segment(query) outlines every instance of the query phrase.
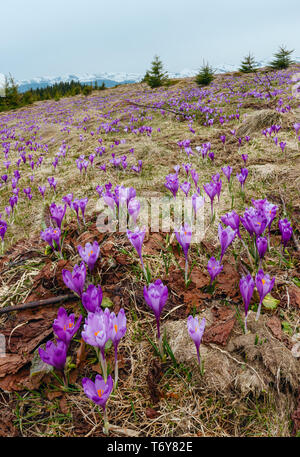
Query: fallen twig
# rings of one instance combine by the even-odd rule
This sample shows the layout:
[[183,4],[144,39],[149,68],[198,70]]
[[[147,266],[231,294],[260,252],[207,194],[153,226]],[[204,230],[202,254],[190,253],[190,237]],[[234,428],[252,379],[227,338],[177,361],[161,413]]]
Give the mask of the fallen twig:
[[64,301],[79,299],[80,298],[75,295],[71,294],[67,294],[65,295],[61,295],[56,297],[52,297],[47,299],[29,302],[27,303],[15,306],[10,306],[0,309],[0,314],[10,313],[11,312],[15,311],[28,309],[46,305],[53,304]]
[[142,107],[148,109],[153,109],[166,111],[177,115],[185,117],[189,117],[188,115],[183,112],[180,112],[163,107],[158,107],[151,105],[146,105],[140,104],[129,100],[125,100],[130,104],[138,107]]

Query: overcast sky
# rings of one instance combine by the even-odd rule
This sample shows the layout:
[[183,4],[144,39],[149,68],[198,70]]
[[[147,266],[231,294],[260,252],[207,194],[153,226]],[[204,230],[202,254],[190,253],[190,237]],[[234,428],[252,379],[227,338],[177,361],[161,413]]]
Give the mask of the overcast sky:
[[214,66],[225,64],[237,64],[250,50],[258,60],[269,59],[281,44],[295,50],[294,56],[300,56],[300,0],[252,0],[247,2],[239,0],[52,0],[47,2],[40,0],[0,0],[0,73],[11,73],[17,80],[31,78],[37,76],[55,76],[69,73],[131,72],[144,73],[156,53],[160,56],[166,69],[172,72],[199,68],[204,59]]

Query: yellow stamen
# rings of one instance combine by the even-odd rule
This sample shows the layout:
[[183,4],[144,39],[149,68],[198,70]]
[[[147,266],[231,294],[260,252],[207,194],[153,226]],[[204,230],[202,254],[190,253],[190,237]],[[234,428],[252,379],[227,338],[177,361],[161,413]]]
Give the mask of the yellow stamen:
[[115,332],[117,333],[118,329],[118,326],[116,325],[114,325]]
[[103,394],[104,390],[100,389],[98,389],[97,392],[98,395],[101,399],[101,397]]
[[266,279],[262,279],[262,284],[264,285],[266,281],[264,280]]
[[99,331],[98,331],[93,334],[96,336],[99,334]]

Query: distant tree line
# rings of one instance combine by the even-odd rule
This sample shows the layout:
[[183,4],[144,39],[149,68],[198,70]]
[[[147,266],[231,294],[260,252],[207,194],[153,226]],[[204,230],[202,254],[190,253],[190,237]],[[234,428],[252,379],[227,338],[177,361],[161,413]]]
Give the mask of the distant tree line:
[[[23,93],[18,92],[18,87],[11,75],[6,77],[5,90],[5,96],[0,98],[0,111],[10,110],[31,104],[36,101],[53,99],[57,101],[62,97],[74,96],[81,94],[86,96],[90,95],[93,90],[102,90],[106,89],[105,84],[98,86],[97,82],[93,84],[83,84],[76,81],[66,82],[62,82],[43,88],[31,89]],[[158,87],[171,85],[172,81],[168,78],[168,74],[163,68],[163,64],[159,57],[155,56],[151,64],[151,69],[147,70],[142,82],[146,83],[153,89]],[[285,46],[280,46],[278,51],[274,54],[273,59],[267,67],[271,70],[279,70],[288,68],[293,62],[290,56],[294,50],[288,50]],[[208,63],[204,63],[195,77],[195,82],[200,86],[205,86],[210,84],[214,78],[214,71]],[[256,73],[259,66],[250,52],[242,61],[240,66],[239,71],[243,73]]]
[[90,95],[93,90],[102,90],[106,89],[104,82],[99,86],[98,86],[97,82],[89,84],[83,84],[77,81],[64,82],[56,83],[53,85],[42,88],[30,89],[22,93],[19,92],[18,87],[11,75],[9,75],[6,79],[4,91],[4,97],[0,97],[0,111],[4,111],[21,107],[32,104],[33,102],[53,99],[57,101],[63,97],[75,96],[81,94],[86,96]]
[[[146,82],[152,89],[162,86],[166,86],[170,85],[170,81],[168,78],[167,73],[163,69],[163,64],[159,57],[155,56],[151,64],[151,69],[147,70],[142,82]],[[280,46],[278,51],[274,54],[273,59],[268,66],[268,69],[273,70],[279,70],[288,68],[293,62],[290,56],[293,52],[293,50],[288,50],[285,46]],[[214,70],[209,64],[204,62],[202,66],[195,77],[195,82],[200,86],[205,86],[210,84],[214,78]],[[245,73],[256,73],[259,66],[250,52],[243,60],[239,69],[240,72]]]

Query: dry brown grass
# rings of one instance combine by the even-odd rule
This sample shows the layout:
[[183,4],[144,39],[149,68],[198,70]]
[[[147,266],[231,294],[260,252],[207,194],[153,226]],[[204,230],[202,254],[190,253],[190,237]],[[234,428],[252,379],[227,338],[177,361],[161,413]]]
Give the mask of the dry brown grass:
[[[73,191],[75,197],[89,197],[87,216],[94,215],[98,197],[94,187],[110,182],[136,188],[138,196],[148,196],[167,192],[163,185],[165,175],[173,171],[173,165],[190,162],[200,174],[199,188],[225,165],[233,165],[235,175],[243,164],[240,153],[249,153],[249,174],[246,184],[246,202],[241,199],[238,182],[234,183],[235,194],[234,209],[240,212],[251,203],[251,198],[267,198],[281,207],[279,195],[283,189],[289,215],[297,228],[296,218],[300,213],[299,186],[299,154],[295,137],[290,131],[297,114],[294,109],[282,118],[282,129],[279,134],[280,141],[287,141],[286,157],[271,139],[261,136],[261,128],[278,117],[276,112],[257,122],[257,106],[243,110],[249,115],[244,125],[242,115],[237,130],[242,134],[251,132],[251,142],[239,149],[236,141],[230,140],[229,125],[208,128],[195,121],[195,136],[188,129],[187,122],[178,122],[171,113],[162,117],[159,110],[148,111],[153,119],[145,122],[153,127],[152,137],[123,132],[101,134],[108,152],[95,160],[95,164],[108,163],[112,150],[118,156],[126,154],[128,158],[128,169],[124,173],[109,167],[105,174],[95,166],[85,176],[76,169],[75,160],[81,154],[90,155],[98,145],[94,137],[85,133],[85,142],[79,143],[79,131],[74,123],[69,134],[60,131],[61,125],[52,123],[42,125],[37,137],[49,144],[49,154],[45,156],[43,166],[34,172],[33,198],[30,203],[21,198],[6,238],[6,249],[10,249],[21,239],[29,240],[40,233],[44,206],[54,201],[59,204],[63,195]],[[113,435],[166,436],[286,436],[291,434],[290,413],[294,406],[294,394],[283,394],[281,387],[285,384],[275,373],[263,383],[272,384],[278,379],[279,387],[263,393],[256,375],[251,379],[252,369],[248,367],[247,386],[251,380],[260,388],[254,394],[251,388],[241,396],[241,386],[230,377],[226,389],[221,390],[219,384],[212,382],[212,373],[219,373],[213,379],[222,383],[226,364],[241,368],[242,358],[234,352],[230,353],[234,360],[217,348],[211,349],[217,361],[206,362],[207,380],[196,375],[196,368],[173,349],[178,364],[175,366],[170,358],[164,363],[159,360],[146,336],[155,340],[155,322],[150,312],[142,305],[139,290],[141,277],[134,258],[122,272],[122,279],[114,284],[123,288],[125,282],[130,300],[126,310],[128,318],[128,332],[120,346],[124,367],[120,374],[119,388],[109,401],[109,416]],[[83,394],[80,383],[76,381],[74,385],[75,392],[64,394],[67,407],[62,407],[60,397],[51,401],[47,397],[48,388],[58,391],[56,384],[44,386],[37,390],[6,395],[0,402],[11,412],[16,433],[25,436],[102,436],[102,422],[96,408]],[[78,97],[63,100],[66,109],[71,106],[78,121],[89,114],[88,129],[95,131],[106,113],[111,112],[114,118],[121,118],[121,125],[126,124],[129,115],[123,111],[129,106],[125,99],[139,99],[140,103],[148,103],[149,90],[144,84],[107,89],[102,96],[112,98],[107,106],[95,108],[92,101],[100,95],[95,93],[85,99]],[[5,264],[1,276],[0,298],[2,306],[24,302],[29,295],[34,279],[44,264],[43,244],[38,242],[36,257],[18,265]],[[197,269],[205,271],[208,255],[214,254],[218,248],[217,229],[219,217],[231,210],[231,202],[224,178],[220,204],[216,205],[217,216],[214,224],[207,230],[204,242],[213,252],[192,249],[191,260],[197,260]],[[292,261],[288,269],[278,269],[278,257],[273,247],[267,260],[269,274],[275,274],[279,285],[287,290],[294,277],[299,277],[296,261]],[[177,141],[188,138],[192,139],[193,149],[204,142],[211,141],[216,158],[214,163],[208,163],[180,152]],[[153,277],[164,277],[165,271],[161,255],[146,255]],[[287,309],[283,299],[279,313],[283,313],[283,318],[297,333],[300,319],[293,309]],[[37,184],[46,183],[47,176],[55,176],[58,182],[56,195],[47,188],[45,201],[38,195]],[[64,138],[71,148],[55,173],[51,163]],[[186,306],[177,297],[178,309],[168,311],[162,317],[168,325],[177,327],[179,321],[176,313]],[[191,79],[180,81],[169,89],[176,97],[195,86]],[[39,102],[29,108],[33,118],[43,111],[45,106],[55,106],[55,102]],[[251,367],[264,377],[266,368],[260,366],[262,354],[251,360]],[[143,160],[143,170],[140,176],[128,171],[139,159]],[[0,190],[1,211],[11,192],[4,185]],[[22,170],[21,188],[28,186],[31,169]],[[193,344],[185,337],[184,353],[193,358]],[[72,264],[79,261],[76,251],[70,247],[67,253]],[[126,137],[126,143],[110,150],[112,140]],[[229,141],[224,152],[218,137],[225,132]],[[149,372],[157,373],[157,384],[149,387]],[[129,249],[124,240],[118,237],[114,247]],[[86,111],[73,106],[75,100],[84,100]],[[70,227],[75,218],[68,214],[66,228]],[[84,374],[95,376],[95,372],[87,365]],[[159,89],[156,96],[158,101],[166,89]],[[243,256],[243,249],[235,245],[238,256]],[[204,358],[211,348],[202,347]],[[216,81],[216,91],[223,78],[219,76]],[[238,102],[232,99],[232,111],[236,108]],[[275,247],[279,244],[278,235],[274,234]],[[203,309],[212,305],[209,301],[201,305]],[[155,401],[155,389],[159,390],[159,400]],[[135,150],[134,157],[128,152],[133,146]],[[176,269],[176,261],[172,258],[171,266]],[[8,321],[2,318],[2,326]]]

